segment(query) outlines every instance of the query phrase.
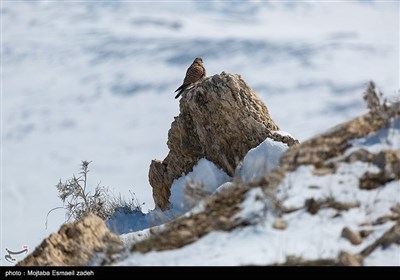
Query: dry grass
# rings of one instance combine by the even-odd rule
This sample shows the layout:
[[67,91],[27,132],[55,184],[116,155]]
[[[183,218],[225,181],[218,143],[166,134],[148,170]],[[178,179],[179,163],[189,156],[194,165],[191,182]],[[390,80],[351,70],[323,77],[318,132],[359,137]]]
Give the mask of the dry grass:
[[[59,193],[59,197],[65,206],[61,208],[67,209],[66,220],[69,221],[72,219],[77,221],[80,220],[89,213],[92,213],[105,220],[112,216],[117,210],[120,211],[121,209],[126,212],[141,211],[142,203],[141,205],[132,191],[131,194],[132,198],[129,200],[124,199],[121,195],[117,196],[110,195],[108,188],[100,185],[100,182],[92,191],[88,184],[88,177],[90,161],[82,161],[81,165],[81,169],[78,177],[74,175],[69,179],[64,182],[60,180],[56,187]],[[57,207],[49,211],[50,212],[61,207]]]

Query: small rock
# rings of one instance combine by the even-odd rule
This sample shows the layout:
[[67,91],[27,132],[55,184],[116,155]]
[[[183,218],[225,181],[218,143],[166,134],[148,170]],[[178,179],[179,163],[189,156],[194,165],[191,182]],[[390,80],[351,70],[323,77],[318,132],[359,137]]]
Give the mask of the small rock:
[[355,232],[351,230],[347,227],[345,227],[342,231],[342,232],[341,236],[347,239],[354,245],[359,245],[361,242],[362,244],[362,239],[361,235],[357,232]]
[[329,174],[331,174],[335,172],[335,169],[333,168],[328,167],[324,166],[321,167],[317,168],[315,168],[312,172],[312,174],[316,176],[323,176]]
[[273,223],[272,227],[278,230],[285,230],[287,228],[288,224],[285,220],[281,219],[276,219]]
[[375,225],[371,222],[365,222],[360,224],[357,226],[364,227],[371,227]]
[[382,216],[377,219],[374,223],[374,225],[380,225],[393,220],[397,220],[396,219],[397,216],[391,215],[384,215],[386,216]]
[[363,259],[361,255],[354,255],[344,251],[341,251],[339,255],[339,264],[345,266],[362,266],[363,264]]
[[384,172],[375,173],[367,172],[359,179],[359,188],[365,190],[371,190],[376,189],[383,186],[383,185],[392,180],[392,178],[388,178],[386,177]]
[[308,212],[313,215],[317,213],[320,209],[321,207],[320,203],[312,198],[311,199],[307,199],[305,202],[305,206]]
[[180,238],[188,238],[192,236],[192,232],[190,230],[186,229],[180,229],[178,233]]
[[390,208],[391,211],[399,215],[400,215],[400,205],[398,202],[396,205]]
[[358,149],[353,152],[348,156],[345,158],[345,162],[353,163],[357,161],[366,162],[370,162],[372,158],[373,154],[364,149]]
[[372,234],[374,231],[372,230],[363,230],[359,231],[359,233],[362,238],[365,238]]

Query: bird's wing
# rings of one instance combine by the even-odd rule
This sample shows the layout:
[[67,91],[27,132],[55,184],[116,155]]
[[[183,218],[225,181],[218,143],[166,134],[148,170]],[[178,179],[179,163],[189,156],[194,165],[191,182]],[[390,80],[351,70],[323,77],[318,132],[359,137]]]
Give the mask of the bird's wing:
[[188,69],[186,73],[186,75],[183,84],[186,85],[197,82],[199,80],[204,76],[204,68],[200,65],[196,64],[192,64]]

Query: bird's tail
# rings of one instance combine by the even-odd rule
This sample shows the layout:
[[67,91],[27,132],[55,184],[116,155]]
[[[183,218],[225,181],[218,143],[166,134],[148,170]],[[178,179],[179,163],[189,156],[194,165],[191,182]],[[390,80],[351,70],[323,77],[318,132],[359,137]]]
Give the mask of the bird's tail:
[[185,90],[183,89],[188,85],[182,84],[179,88],[174,91],[176,92],[181,90]]
[[188,85],[183,84],[176,90],[175,91],[175,92],[179,91],[177,95],[175,96],[175,100],[176,99],[185,91],[188,86]]
[[178,93],[175,97],[176,100],[183,92],[184,90],[183,88],[182,90],[178,92]]

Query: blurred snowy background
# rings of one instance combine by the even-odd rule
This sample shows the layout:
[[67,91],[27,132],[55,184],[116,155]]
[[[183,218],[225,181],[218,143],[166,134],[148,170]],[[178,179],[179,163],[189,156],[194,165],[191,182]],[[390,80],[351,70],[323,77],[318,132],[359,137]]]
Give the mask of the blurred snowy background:
[[399,3],[378,1],[326,2],[274,1],[229,3],[221,1],[154,1],[149,3],[121,1],[26,1],[1,1],[2,56],[1,143],[1,264],[10,265],[3,258],[6,248],[17,251],[27,244],[31,252],[45,236],[58,229],[65,219],[65,210],[54,210],[49,216],[47,230],[45,224],[47,211],[62,205],[55,186],[60,179],[65,180],[73,174],[78,175],[81,160],[91,160],[89,182],[94,187],[100,182],[116,195],[120,193],[129,200],[131,190],[149,211],[154,207],[148,179],[148,167],[152,159],[163,159],[167,154],[167,133],[174,116],[179,113],[179,101],[174,99],[174,90],[181,85],[186,70],[196,56],[202,57],[209,76],[223,71],[240,74],[265,102],[273,118],[282,129],[303,141],[339,123],[366,112],[361,96],[367,81],[373,79],[387,96],[399,96]]

